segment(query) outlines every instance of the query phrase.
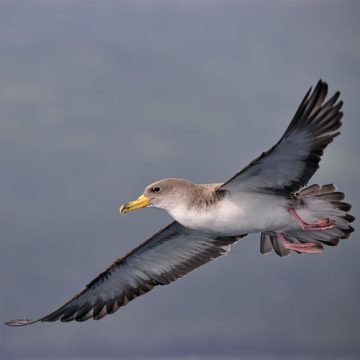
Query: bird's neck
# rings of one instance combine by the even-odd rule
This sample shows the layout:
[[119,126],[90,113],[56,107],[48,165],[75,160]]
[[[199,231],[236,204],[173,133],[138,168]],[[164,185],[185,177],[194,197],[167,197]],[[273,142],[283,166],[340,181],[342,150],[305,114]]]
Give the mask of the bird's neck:
[[166,211],[177,221],[181,224],[186,227],[192,228],[192,224],[196,221],[196,214],[201,217],[201,214],[206,214],[210,211],[215,208],[224,197],[226,192],[218,191],[218,184],[194,184],[193,191],[191,192],[191,196],[187,196],[182,199]]

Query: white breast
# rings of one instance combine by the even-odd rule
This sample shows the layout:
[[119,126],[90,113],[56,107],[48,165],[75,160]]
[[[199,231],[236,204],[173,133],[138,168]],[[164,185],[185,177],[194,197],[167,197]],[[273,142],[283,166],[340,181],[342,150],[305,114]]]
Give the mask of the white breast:
[[248,233],[260,232],[267,230],[279,230],[287,226],[293,220],[287,209],[286,199],[273,195],[254,193],[239,193],[233,196],[227,197],[220,201],[215,206],[204,209],[188,209],[182,204],[168,211],[172,217],[182,225],[191,229],[223,235],[238,235]]

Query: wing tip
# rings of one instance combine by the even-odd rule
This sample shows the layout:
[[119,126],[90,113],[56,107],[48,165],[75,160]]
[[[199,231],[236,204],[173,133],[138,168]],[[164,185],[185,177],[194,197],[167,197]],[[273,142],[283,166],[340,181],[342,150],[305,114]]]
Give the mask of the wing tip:
[[31,319],[13,319],[15,320],[11,320],[4,323],[5,325],[15,327],[19,326],[23,326],[35,323],[35,322],[38,322]]

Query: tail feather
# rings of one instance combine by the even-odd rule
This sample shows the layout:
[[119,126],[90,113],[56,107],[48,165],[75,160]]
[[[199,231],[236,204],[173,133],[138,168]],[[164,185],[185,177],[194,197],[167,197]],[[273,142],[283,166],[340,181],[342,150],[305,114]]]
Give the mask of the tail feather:
[[269,234],[263,232],[261,233],[260,244],[260,250],[261,254],[266,254],[272,251],[273,248],[271,239]]
[[[298,201],[311,210],[318,219],[329,219],[335,226],[332,228],[324,230],[294,230],[283,233],[283,236],[290,242],[295,244],[312,242],[310,243],[316,244],[319,249],[323,249],[323,245],[332,246],[336,246],[343,239],[348,239],[354,228],[350,225],[356,218],[347,212],[351,210],[351,204],[344,202],[345,197],[344,193],[336,191],[336,186],[333,184],[324,185],[314,184],[299,191],[295,196]],[[285,256],[289,254],[289,250],[285,248],[274,232],[270,232],[261,234],[261,245],[260,249],[262,254],[270,253],[272,249],[280,256]]]
[[336,191],[328,193],[324,193],[317,195],[317,197],[318,199],[331,201],[338,202],[343,201],[345,197],[344,193]]
[[282,242],[278,240],[275,234],[271,233],[263,233],[265,232],[261,233],[260,250],[261,254],[265,254],[269,253],[274,249],[275,253],[282,257],[289,255],[289,250],[284,246]]

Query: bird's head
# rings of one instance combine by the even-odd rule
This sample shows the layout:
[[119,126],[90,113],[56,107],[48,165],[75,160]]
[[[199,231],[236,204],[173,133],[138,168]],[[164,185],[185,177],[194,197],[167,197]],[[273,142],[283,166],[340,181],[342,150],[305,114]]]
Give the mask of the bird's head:
[[184,202],[187,197],[186,195],[190,189],[194,184],[187,180],[171,178],[157,181],[147,186],[142,194],[135,200],[122,205],[119,210],[120,214],[123,215],[128,212],[131,211],[146,207],[154,207],[164,209],[168,211]]

